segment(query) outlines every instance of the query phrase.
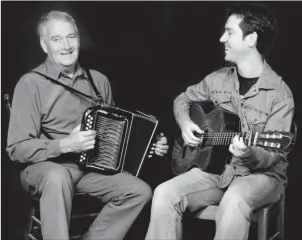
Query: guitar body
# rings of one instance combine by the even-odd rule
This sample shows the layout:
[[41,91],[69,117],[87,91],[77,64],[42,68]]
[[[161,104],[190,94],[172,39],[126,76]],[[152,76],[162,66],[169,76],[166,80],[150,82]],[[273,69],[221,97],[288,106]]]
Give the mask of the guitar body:
[[[231,155],[228,150],[229,146],[206,146],[206,141],[203,141],[199,147],[195,148],[188,146],[184,146],[184,142],[181,135],[181,131],[179,129],[174,145],[172,155],[172,166],[173,172],[177,175],[185,172],[194,167],[197,167],[204,171],[215,174],[220,174],[222,173],[227,162],[230,159]],[[193,103],[190,108],[190,116],[192,121],[200,127],[203,131],[216,133],[219,132],[236,132],[240,131],[240,120],[238,116],[232,113],[216,107],[213,102],[207,101],[205,102]]]

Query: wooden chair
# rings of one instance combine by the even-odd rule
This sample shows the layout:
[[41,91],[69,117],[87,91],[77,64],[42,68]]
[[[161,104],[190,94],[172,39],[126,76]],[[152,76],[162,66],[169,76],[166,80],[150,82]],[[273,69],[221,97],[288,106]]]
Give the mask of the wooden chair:
[[[258,223],[258,240],[271,240],[275,239],[284,240],[284,218],[285,196],[285,190],[277,203],[266,206],[254,212],[252,218],[252,222]],[[206,208],[196,212],[194,215],[195,218],[203,220],[215,220],[216,213],[219,207],[214,205],[206,207]],[[276,222],[276,229],[274,233],[269,238],[269,224],[275,220]]]
[[[81,239],[83,233],[87,230],[89,226],[101,210],[103,206],[97,199],[83,193],[76,193],[73,198],[73,206],[71,219],[70,234],[70,239],[74,240]],[[24,240],[42,240],[41,227],[40,215],[39,204],[39,198],[29,196],[31,204],[28,216],[28,219],[24,234]],[[4,103],[7,110],[8,115],[10,118],[11,106],[11,100],[9,94],[4,94]]]
[[[81,239],[82,235],[89,227],[89,226],[101,210],[103,206],[98,200],[86,194],[82,193],[76,193],[73,198],[73,206],[71,219],[70,234],[70,240],[76,240]],[[41,227],[40,215],[39,208],[39,198],[30,197],[31,199],[32,205],[29,212],[27,225],[25,229],[24,240],[42,240]]]
[[[283,240],[285,239],[284,230],[285,205],[286,190],[284,187],[282,194],[280,198],[276,203],[265,206],[263,208],[259,209],[254,212],[252,218],[252,222],[258,223],[258,240],[275,240],[273,239]],[[215,220],[216,213],[219,207],[212,205],[205,208],[194,213],[194,217],[198,219],[205,220]],[[297,126],[295,122],[292,123],[291,131],[294,135],[293,144],[295,144],[297,135]],[[271,225],[275,220],[275,230],[270,234],[270,229]]]

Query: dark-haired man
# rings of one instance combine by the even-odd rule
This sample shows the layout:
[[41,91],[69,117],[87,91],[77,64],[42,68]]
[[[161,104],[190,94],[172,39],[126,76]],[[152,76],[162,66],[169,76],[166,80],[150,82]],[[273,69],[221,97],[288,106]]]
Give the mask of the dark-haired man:
[[[105,204],[102,210],[84,235],[82,240],[111,239],[123,239],[132,224],[152,195],[150,187],[140,179],[126,173],[120,173],[113,175],[105,175],[94,172],[84,171],[76,164],[77,153],[93,149],[95,144],[96,130],[80,131],[80,125],[83,114],[86,109],[96,105],[94,101],[69,91],[48,79],[52,79],[82,92],[87,95],[97,97],[88,79],[89,75],[78,63],[79,48],[80,44],[78,29],[72,16],[65,12],[51,11],[42,17],[38,27],[41,46],[47,55],[46,61],[32,71],[24,75],[17,84],[15,89],[9,126],[7,151],[11,159],[19,163],[22,168],[21,177],[23,186],[30,195],[40,197],[40,217],[43,240],[68,240],[73,192],[81,192],[86,193],[97,198]],[[105,103],[110,105],[114,104],[110,84],[106,76],[94,70],[88,70],[96,87]],[[156,154],[161,156],[167,153],[167,139],[162,134],[153,148]]]
[[[225,60],[235,65],[223,68],[208,75],[198,84],[188,87],[186,91],[178,96],[174,102],[174,111],[176,120],[180,127],[185,144],[195,147],[201,140],[195,136],[193,132],[204,133],[189,117],[189,109],[192,102],[211,100],[219,107],[237,114],[240,118],[242,131],[261,131],[274,130],[289,131],[294,113],[294,105],[292,93],[281,77],[273,71],[263,57],[264,50],[273,42],[275,18],[266,8],[254,5],[238,5],[230,9],[223,34],[220,39],[225,48]],[[258,147],[247,147],[240,136],[235,136],[229,147],[229,151],[232,155],[231,161],[226,166],[222,175],[211,174],[195,168],[160,185],[155,190],[152,204],[151,219],[146,239],[155,240],[182,239],[182,218],[185,211],[195,211],[210,205],[219,205],[218,212],[216,216],[216,240],[242,240],[248,238],[251,215],[254,209],[260,208],[267,204],[276,202],[280,197],[283,185],[287,182],[286,169],[288,164],[286,154],[271,152]],[[202,231],[199,236],[202,238]]]

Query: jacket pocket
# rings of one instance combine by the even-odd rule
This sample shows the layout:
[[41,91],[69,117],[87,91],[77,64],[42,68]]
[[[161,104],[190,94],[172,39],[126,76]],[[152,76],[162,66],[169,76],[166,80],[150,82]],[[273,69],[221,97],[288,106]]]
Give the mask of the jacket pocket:
[[211,96],[212,96],[212,100],[216,106],[219,106],[225,104],[231,103],[231,94],[228,92],[221,91],[217,91],[213,90]]
[[254,109],[247,109],[245,113],[246,119],[249,125],[250,130],[257,132],[262,132],[264,129],[268,118],[268,114],[262,111]]

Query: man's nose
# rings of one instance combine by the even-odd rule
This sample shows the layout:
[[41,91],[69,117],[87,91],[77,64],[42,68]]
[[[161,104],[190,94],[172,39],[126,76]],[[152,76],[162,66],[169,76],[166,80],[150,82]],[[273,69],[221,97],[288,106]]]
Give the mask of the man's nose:
[[223,43],[227,42],[226,41],[226,34],[224,33],[220,38],[220,42]]
[[63,41],[63,45],[65,49],[69,49],[70,48],[70,44],[68,40],[69,39],[64,39]]

